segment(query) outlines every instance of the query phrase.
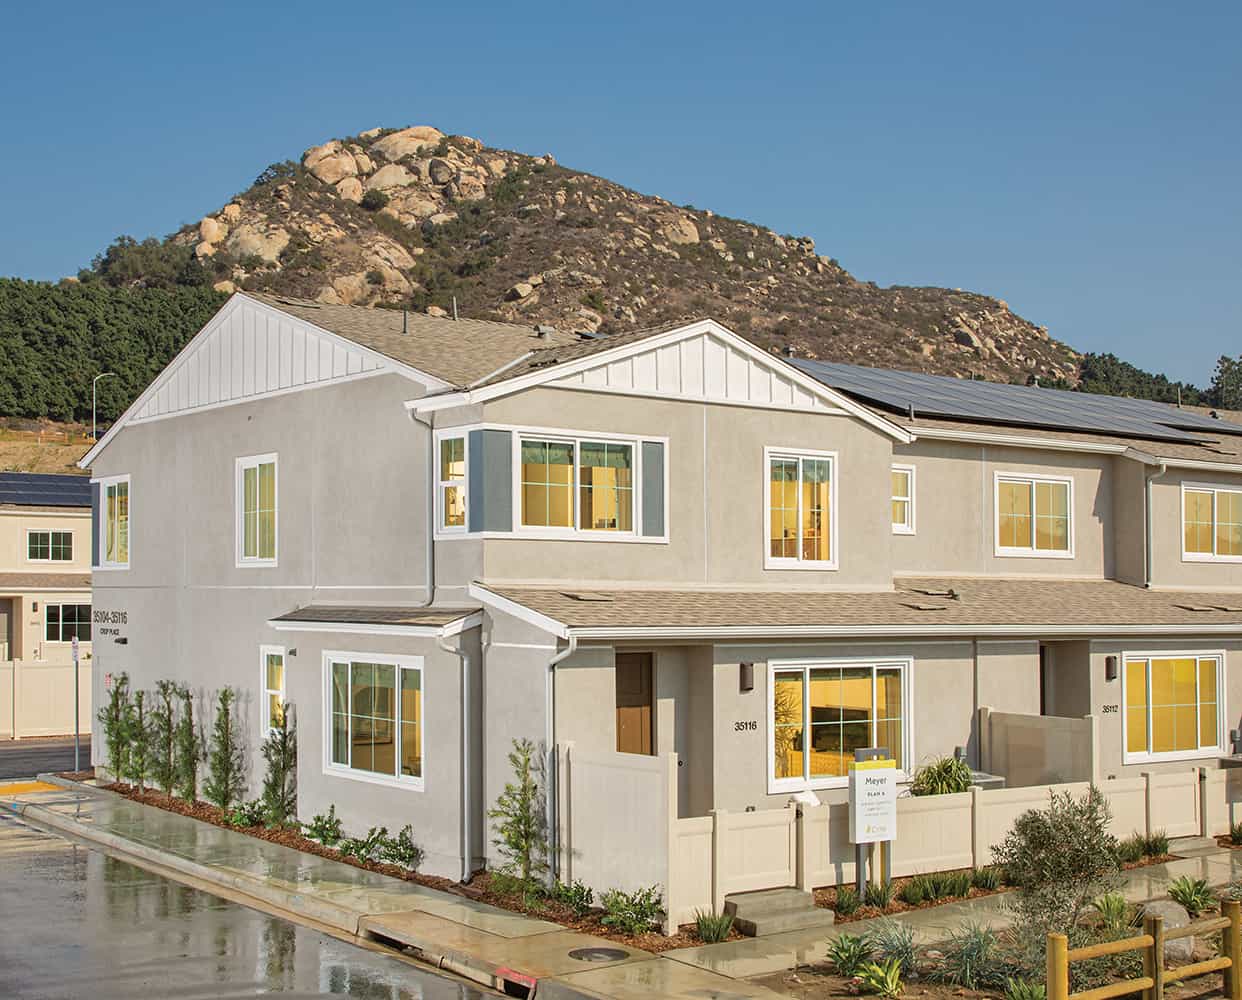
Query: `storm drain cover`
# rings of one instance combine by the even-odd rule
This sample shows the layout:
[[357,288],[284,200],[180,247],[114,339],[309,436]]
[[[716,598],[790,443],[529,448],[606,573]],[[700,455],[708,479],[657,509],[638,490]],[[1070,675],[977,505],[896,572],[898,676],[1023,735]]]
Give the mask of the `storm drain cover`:
[[623,960],[629,957],[627,952],[621,949],[604,947],[587,947],[573,950],[569,952],[569,957],[583,962],[602,962]]

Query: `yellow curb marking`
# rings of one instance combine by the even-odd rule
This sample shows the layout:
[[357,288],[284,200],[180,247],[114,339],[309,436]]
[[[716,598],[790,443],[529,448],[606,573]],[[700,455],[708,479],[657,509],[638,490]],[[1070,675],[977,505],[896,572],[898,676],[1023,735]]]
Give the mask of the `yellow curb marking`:
[[33,792],[58,791],[60,787],[45,782],[33,781],[0,784],[0,795],[15,795]]

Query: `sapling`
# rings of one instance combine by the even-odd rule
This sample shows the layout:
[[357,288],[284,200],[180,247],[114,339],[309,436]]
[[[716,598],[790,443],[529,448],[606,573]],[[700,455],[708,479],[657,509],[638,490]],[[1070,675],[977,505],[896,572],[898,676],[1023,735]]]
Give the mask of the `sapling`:
[[127,712],[126,727],[129,744],[128,755],[128,774],[132,782],[140,793],[144,791],[149,769],[149,730],[150,718],[146,708],[146,691],[138,690],[134,695]]
[[538,766],[535,762],[535,746],[530,740],[513,740],[513,750],[507,755],[516,780],[507,784],[488,815],[495,821],[493,842],[504,861],[503,870],[520,880],[527,895],[537,891],[537,880],[548,868],[546,857],[547,846],[543,800]]
[[265,822],[271,826],[282,826],[295,820],[297,809],[297,734],[292,705],[283,703],[274,726],[262,746],[262,753],[265,763],[265,774],[261,796],[265,814]]
[[245,746],[238,729],[235,705],[236,693],[230,686],[219,691],[208,760],[208,772],[203,789],[206,799],[226,813],[246,797],[245,764]]
[[98,717],[103,729],[107,767],[115,781],[124,781],[128,768],[128,741],[127,726],[129,714],[129,699],[128,674],[121,673],[113,678],[107,702],[99,711]]
[[170,798],[177,783],[177,764],[176,749],[177,719],[176,706],[178,691],[176,684],[168,680],[158,680],[154,696],[154,704],[150,713],[149,737],[149,770],[153,783]]
[[198,783],[198,768],[201,755],[201,743],[194,721],[193,696],[188,687],[182,686],[177,692],[181,702],[181,712],[176,724],[175,737],[175,759],[176,791],[183,800],[192,803],[197,800]]

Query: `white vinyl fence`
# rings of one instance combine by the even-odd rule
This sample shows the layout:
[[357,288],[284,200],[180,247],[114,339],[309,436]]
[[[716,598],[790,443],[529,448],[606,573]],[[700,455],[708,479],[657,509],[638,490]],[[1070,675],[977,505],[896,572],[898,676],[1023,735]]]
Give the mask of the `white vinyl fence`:
[[[35,661],[1,661],[0,666],[0,739],[73,734],[74,729],[73,664],[54,664]],[[79,665],[79,696],[80,722],[83,734],[91,732],[91,663],[87,661]]]

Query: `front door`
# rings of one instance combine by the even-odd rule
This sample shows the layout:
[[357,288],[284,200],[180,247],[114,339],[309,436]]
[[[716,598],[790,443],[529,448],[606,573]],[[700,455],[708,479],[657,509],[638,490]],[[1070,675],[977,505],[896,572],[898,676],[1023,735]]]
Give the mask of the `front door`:
[[654,751],[653,740],[652,653],[618,653],[616,657],[615,666],[617,752],[651,755]]

